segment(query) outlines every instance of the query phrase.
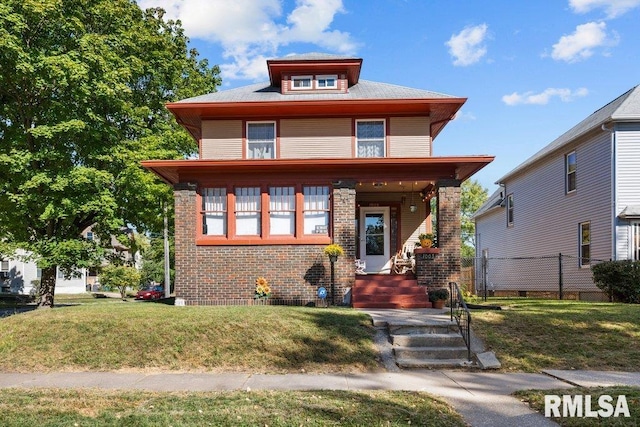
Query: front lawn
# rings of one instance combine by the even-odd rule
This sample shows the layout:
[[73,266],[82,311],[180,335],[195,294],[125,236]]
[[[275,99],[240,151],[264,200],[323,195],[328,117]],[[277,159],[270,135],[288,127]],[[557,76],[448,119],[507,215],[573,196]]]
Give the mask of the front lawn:
[[160,393],[136,391],[119,392],[102,390],[16,389],[0,389],[0,410],[3,427],[44,426],[174,426],[384,426],[425,426],[462,427],[466,425],[461,416],[442,400],[421,392],[379,391],[304,391],[293,392],[271,391],[192,393]]
[[0,370],[27,372],[42,371],[146,369],[162,371],[193,371],[275,373],[298,372],[360,372],[378,370],[377,351],[373,342],[374,329],[368,316],[355,310],[272,306],[234,307],[181,307],[129,301],[113,303],[85,304],[33,311],[0,319]]
[[503,306],[501,311],[472,310],[472,325],[474,332],[484,340],[486,345],[495,352],[505,370],[514,371],[536,372],[545,369],[580,369],[637,371],[640,364],[640,305],[570,301],[519,299],[489,299],[488,304]]

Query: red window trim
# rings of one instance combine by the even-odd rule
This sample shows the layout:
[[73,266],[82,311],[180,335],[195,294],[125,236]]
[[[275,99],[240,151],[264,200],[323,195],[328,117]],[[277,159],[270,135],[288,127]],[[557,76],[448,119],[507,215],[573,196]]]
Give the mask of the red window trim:
[[[199,185],[196,195],[196,245],[264,245],[331,244],[333,215],[331,186],[325,182],[319,183],[315,182],[293,184],[280,182],[256,185],[248,184],[229,185],[203,184]],[[261,228],[262,236],[236,236],[235,209],[235,187],[261,187]],[[286,186],[295,188],[296,205],[295,216],[295,235],[270,235],[269,198],[269,187]],[[304,234],[304,197],[303,190],[304,186],[324,186],[329,188],[329,227],[328,234],[319,236]],[[227,196],[226,226],[227,230],[227,236],[204,235],[202,228],[202,195],[200,191],[204,188],[226,188]]]

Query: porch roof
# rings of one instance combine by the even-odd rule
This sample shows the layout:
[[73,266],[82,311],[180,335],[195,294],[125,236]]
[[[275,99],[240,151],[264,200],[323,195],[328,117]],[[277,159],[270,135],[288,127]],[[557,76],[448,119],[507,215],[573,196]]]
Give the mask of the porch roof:
[[357,182],[370,181],[436,181],[444,179],[458,179],[464,181],[492,161],[494,156],[478,155],[476,156],[459,156],[412,158],[343,158],[321,159],[272,159],[250,160],[210,160],[206,159],[188,160],[151,160],[142,162],[142,166],[158,175],[162,180],[171,185],[181,182],[198,181],[204,178],[213,180],[219,178],[228,181],[240,179],[244,180],[268,177],[279,177],[299,178],[303,176],[315,179],[332,180],[349,180]]

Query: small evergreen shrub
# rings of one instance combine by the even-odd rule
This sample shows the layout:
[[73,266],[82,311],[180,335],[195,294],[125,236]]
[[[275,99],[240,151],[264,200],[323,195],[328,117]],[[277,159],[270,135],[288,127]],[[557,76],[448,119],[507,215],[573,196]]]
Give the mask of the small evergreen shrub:
[[640,303],[640,261],[633,262],[625,260],[623,261],[609,261],[594,265],[591,268],[596,286],[606,292],[611,301],[630,303]]

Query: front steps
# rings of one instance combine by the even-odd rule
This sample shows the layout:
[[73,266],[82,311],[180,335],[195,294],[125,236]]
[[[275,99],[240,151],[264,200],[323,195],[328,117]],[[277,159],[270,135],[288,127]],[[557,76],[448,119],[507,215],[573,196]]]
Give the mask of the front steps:
[[414,276],[409,274],[405,275],[398,275],[372,274],[371,275],[357,276],[355,284],[352,290],[352,304],[354,308],[391,308],[395,309],[406,308],[430,308],[431,304],[428,300],[425,287],[419,286]]

